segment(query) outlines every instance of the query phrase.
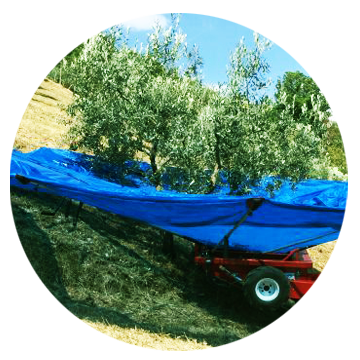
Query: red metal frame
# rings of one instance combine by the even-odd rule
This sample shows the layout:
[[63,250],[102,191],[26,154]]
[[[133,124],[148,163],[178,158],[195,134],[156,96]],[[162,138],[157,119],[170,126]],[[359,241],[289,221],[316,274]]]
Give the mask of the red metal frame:
[[[252,270],[260,266],[271,266],[279,269],[288,275],[290,286],[290,298],[295,299],[300,299],[305,296],[314,295],[347,295],[348,289],[348,281],[347,274],[322,274],[313,268],[313,263],[306,250],[295,249],[286,254],[268,253],[252,253],[234,250],[230,250],[228,240],[234,230],[245,221],[248,216],[262,204],[265,198],[252,198],[247,200],[246,204],[248,208],[247,212],[224,237],[215,248],[211,249],[201,244],[195,244],[195,263],[204,268],[206,272],[221,279],[235,284],[244,281],[248,273]],[[223,250],[217,250],[217,247],[223,242]]]
[[318,277],[320,273],[313,268],[313,263],[306,250],[301,250],[297,249],[285,254],[280,254],[270,253],[266,254],[256,253],[250,253],[233,250],[229,250],[225,258],[222,250],[216,251],[210,254],[211,250],[203,245],[195,244],[195,262],[203,268],[208,273],[225,281],[236,284],[236,277],[245,280],[248,273],[256,267],[265,266],[271,266],[279,269],[285,273],[289,279],[290,287],[289,299],[298,300],[307,292]]

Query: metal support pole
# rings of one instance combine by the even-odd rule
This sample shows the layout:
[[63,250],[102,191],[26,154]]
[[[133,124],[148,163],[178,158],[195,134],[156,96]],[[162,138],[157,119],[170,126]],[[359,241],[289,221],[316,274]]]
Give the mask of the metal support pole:
[[74,228],[76,228],[76,226],[77,224],[80,211],[83,205],[83,202],[80,202],[78,207],[76,213],[73,223]]
[[242,284],[243,282],[243,280],[238,274],[230,272],[229,270],[222,265],[220,265],[219,268],[222,272],[223,271],[233,278],[235,281]]
[[236,222],[234,226],[212,250],[213,254],[221,244],[222,242],[224,245],[224,257],[226,258],[228,257],[229,239],[233,232],[243,223],[244,223],[248,216],[252,215],[253,212],[261,206],[264,200],[264,198],[250,198],[246,200],[246,204],[248,208],[247,212]]
[[173,256],[174,254],[174,249],[173,245],[174,241],[174,236],[173,234],[169,232],[165,232],[164,234],[163,241],[163,251],[167,254]]
[[68,198],[66,207],[65,212],[65,218],[68,218],[70,214],[71,207],[72,201],[73,200],[69,199]]
[[64,204],[66,200],[66,198],[62,198],[61,201],[57,207],[54,212],[42,211],[41,214],[44,215],[55,216],[56,214]]
[[222,240],[222,241],[224,244],[224,257],[227,258],[228,256],[229,239],[233,232],[246,220],[248,216],[252,214],[252,210],[250,209],[248,209],[248,210],[234,226],[224,237]]

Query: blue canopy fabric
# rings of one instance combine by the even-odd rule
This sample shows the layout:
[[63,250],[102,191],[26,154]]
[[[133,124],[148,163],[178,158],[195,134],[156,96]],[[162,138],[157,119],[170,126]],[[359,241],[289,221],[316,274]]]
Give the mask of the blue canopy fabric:
[[[265,178],[260,187],[255,188],[251,196],[231,196],[220,193],[208,195],[186,194],[168,190],[158,191],[138,175],[127,175],[135,186],[124,186],[111,180],[111,175],[105,180],[92,166],[95,157],[65,150],[42,148],[29,153],[24,153],[14,150],[11,161],[10,181],[11,185],[30,190],[35,190],[76,200],[109,212],[141,221],[211,247],[216,246],[219,242],[234,226],[247,211],[246,201],[249,197],[260,196],[265,198],[263,204],[239,227],[234,231],[229,240],[229,248],[252,252],[273,252],[284,253],[299,248],[306,248],[337,239],[342,225],[347,197],[347,182],[316,180],[308,180],[299,183],[294,192],[288,182],[270,198],[264,188],[271,178]],[[17,174],[32,181],[28,184],[23,184],[15,177]],[[147,171],[148,164],[139,162],[139,167]]]

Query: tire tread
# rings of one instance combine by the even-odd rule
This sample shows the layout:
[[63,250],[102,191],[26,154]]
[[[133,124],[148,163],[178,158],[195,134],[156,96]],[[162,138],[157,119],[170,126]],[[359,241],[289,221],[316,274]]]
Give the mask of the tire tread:
[[[249,305],[253,307],[257,308],[261,310],[269,310],[267,309],[275,310],[285,303],[289,296],[290,289],[290,285],[288,280],[285,274],[280,270],[276,268],[269,266],[262,266],[254,269],[249,272],[246,278],[244,285],[244,296]],[[255,295],[254,286],[260,279],[265,277],[272,278],[277,281],[280,287],[280,293],[278,297],[272,302],[267,303],[262,301]]]

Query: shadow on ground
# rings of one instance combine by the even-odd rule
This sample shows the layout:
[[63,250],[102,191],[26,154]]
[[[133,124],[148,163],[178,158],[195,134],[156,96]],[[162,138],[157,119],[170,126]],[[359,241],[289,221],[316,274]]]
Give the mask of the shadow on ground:
[[290,308],[290,304],[276,312],[261,313],[250,308],[245,302],[240,288],[216,285],[204,272],[192,263],[193,249],[192,244],[180,239],[175,242],[175,256],[166,255],[163,251],[161,230],[155,229],[140,223],[87,207],[81,211],[78,226],[74,230],[70,218],[65,218],[62,210],[55,216],[43,216],[41,212],[55,209],[60,199],[42,194],[31,194],[13,189],[12,194],[12,208],[18,234],[25,252],[37,274],[49,290],[68,310],[81,319],[97,323],[105,323],[126,328],[139,328],[156,333],[167,334],[175,338],[185,336],[212,346],[218,346],[238,340],[263,328],[281,316]]

